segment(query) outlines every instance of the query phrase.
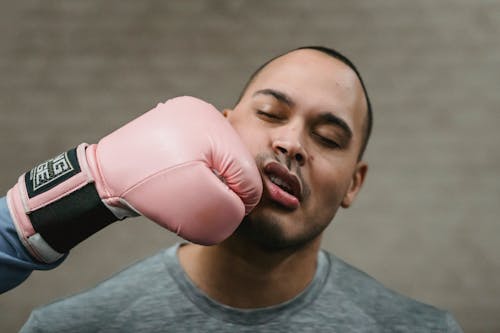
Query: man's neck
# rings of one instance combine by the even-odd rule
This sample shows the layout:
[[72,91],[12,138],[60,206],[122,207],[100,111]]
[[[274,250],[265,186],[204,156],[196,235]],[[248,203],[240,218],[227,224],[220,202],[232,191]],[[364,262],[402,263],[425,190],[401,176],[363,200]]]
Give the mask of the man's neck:
[[232,237],[218,245],[207,247],[191,244],[180,247],[178,255],[181,265],[187,274],[196,285],[211,298],[223,304],[238,308],[255,308],[271,306],[290,300],[304,290],[312,280],[316,271],[317,259],[320,243],[319,238],[299,249],[276,251],[267,251],[251,243],[241,241]]

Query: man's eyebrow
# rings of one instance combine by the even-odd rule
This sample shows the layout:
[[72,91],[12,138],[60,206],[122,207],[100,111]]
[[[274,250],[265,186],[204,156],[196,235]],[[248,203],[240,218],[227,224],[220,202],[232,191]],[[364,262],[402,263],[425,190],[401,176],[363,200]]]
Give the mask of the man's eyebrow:
[[283,103],[284,103],[290,107],[294,106],[294,102],[293,101],[289,96],[282,92],[272,89],[263,89],[257,91],[252,95],[255,96],[259,94],[260,94],[273,96],[274,98]]
[[322,113],[319,117],[319,122],[322,123],[331,124],[339,127],[344,131],[348,138],[349,139],[351,139],[353,134],[351,129],[347,123],[341,118],[329,112],[324,112],[326,113]]

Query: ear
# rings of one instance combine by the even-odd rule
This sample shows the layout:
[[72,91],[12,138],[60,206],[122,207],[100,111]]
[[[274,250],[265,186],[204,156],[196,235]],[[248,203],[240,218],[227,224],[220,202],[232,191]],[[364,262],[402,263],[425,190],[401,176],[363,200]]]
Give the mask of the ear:
[[368,166],[364,161],[359,161],[356,166],[356,170],[353,174],[349,188],[342,201],[340,205],[344,208],[350,207],[356,197],[362,186],[364,182],[368,170]]

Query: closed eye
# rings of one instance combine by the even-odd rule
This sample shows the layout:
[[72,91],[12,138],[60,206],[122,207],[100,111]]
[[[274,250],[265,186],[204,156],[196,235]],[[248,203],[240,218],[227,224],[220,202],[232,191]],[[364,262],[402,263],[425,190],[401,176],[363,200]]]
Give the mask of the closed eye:
[[265,118],[269,120],[276,121],[282,120],[282,118],[277,115],[270,113],[259,110],[257,110],[257,115],[263,118]]
[[313,136],[323,145],[329,148],[335,149],[340,148],[342,147],[335,141],[323,136],[316,133],[313,133]]

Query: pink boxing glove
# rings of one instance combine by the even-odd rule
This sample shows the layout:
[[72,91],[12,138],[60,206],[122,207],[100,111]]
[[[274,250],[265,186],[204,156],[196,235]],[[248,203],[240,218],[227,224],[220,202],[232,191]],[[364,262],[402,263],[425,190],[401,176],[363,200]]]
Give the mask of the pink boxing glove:
[[210,245],[220,242],[232,234],[244,217],[259,202],[262,191],[262,184],[259,172],[252,157],[231,125],[212,105],[195,98],[186,96],[171,99],[120,128],[93,145],[83,144],[39,165],[20,177],[18,182],[7,194],[8,205],[21,241],[34,257],[45,262],[52,262],[80,242],[114,221],[131,216],[142,215],[190,241],[204,245]]

